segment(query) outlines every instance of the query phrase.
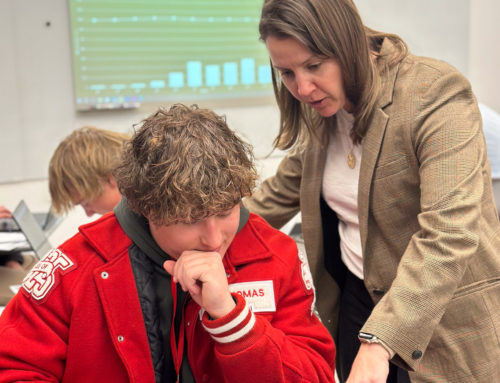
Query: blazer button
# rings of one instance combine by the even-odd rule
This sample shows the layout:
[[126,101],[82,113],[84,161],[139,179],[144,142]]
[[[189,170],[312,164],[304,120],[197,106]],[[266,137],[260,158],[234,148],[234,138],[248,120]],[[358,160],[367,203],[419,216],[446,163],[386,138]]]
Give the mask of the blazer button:
[[422,351],[418,350],[415,350],[414,352],[413,350],[412,357],[415,361],[416,360],[420,358],[421,358],[422,354]]
[[103,279],[107,279],[109,276],[110,275],[106,272],[104,270],[101,274],[101,278]]

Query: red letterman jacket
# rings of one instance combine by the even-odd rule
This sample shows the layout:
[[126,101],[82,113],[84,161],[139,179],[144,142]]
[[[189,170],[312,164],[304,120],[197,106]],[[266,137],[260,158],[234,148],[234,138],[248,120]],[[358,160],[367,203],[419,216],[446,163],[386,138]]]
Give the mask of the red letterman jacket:
[[[151,354],[128,252],[131,242],[111,212],[95,222],[82,226],[79,233],[43,258],[25,279],[22,287],[0,316],[0,382],[23,381],[72,382],[155,382]],[[196,382],[333,382],[335,350],[331,336],[313,313],[314,291],[305,257],[299,256],[294,241],[272,228],[261,217],[251,214],[249,221],[239,232],[223,258],[231,290],[237,298],[237,307],[225,317],[211,321],[190,298],[186,303],[184,320],[188,358]]]

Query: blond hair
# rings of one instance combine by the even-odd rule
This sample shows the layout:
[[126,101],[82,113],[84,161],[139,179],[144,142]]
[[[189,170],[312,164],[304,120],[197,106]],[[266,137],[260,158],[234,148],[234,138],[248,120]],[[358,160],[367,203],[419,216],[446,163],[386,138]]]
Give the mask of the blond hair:
[[102,191],[103,182],[108,181],[114,168],[118,165],[125,142],[129,139],[128,135],[107,130],[102,130],[88,125],[74,131],[59,144],[52,156],[49,166],[49,188],[54,210],[58,213],[64,213],[73,207],[74,203],[72,197],[76,193],[85,200],[90,200],[98,196]]
[[114,173],[120,192],[125,196],[131,209],[157,224],[169,224],[181,221],[191,222],[226,211],[235,206],[243,197],[251,195],[257,176],[253,161],[252,148],[229,129],[224,118],[207,109],[199,109],[196,105],[189,107],[177,103],[169,109],[161,109],[144,120],[125,149],[122,161]]
[[[304,45],[314,54],[320,57],[333,58],[338,62],[341,68],[346,96],[355,108],[354,114],[355,120],[351,136],[354,142],[360,142],[368,129],[368,123],[375,105],[380,87],[379,71],[402,60],[407,54],[406,43],[397,35],[378,32],[365,27],[353,2],[349,0],[266,0],[263,5],[259,27],[260,38],[264,41],[270,36],[295,39]],[[305,131],[314,132],[313,128],[319,124],[331,125],[332,118],[323,118],[309,106],[301,103],[279,82],[279,74],[272,70],[272,77],[274,89],[281,116],[280,129],[273,146],[283,149],[289,149]],[[378,52],[384,38],[391,40],[397,48],[390,58],[382,58]],[[373,60],[373,55],[385,60]],[[379,61],[382,65],[373,61]]]

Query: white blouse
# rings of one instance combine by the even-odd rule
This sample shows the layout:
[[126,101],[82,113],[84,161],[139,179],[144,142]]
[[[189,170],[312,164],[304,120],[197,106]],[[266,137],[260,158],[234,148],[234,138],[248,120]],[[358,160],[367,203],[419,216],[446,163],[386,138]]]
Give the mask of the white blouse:
[[[363,263],[359,225],[357,196],[358,198],[358,183],[362,151],[362,145],[354,145],[349,135],[354,121],[354,116],[342,109],[336,113],[337,123],[337,130],[330,132],[329,141],[323,177],[322,190],[323,197],[330,208],[335,211],[339,219],[339,226],[341,259],[350,271],[359,278],[363,280]],[[347,164],[350,153],[354,158],[354,163]]]

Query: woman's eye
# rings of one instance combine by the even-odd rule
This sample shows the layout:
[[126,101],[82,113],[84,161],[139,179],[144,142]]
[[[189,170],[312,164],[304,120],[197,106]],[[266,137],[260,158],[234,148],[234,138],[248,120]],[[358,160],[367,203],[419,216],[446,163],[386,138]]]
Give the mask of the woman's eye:
[[321,64],[322,63],[317,63],[309,65],[309,70],[315,70],[319,68]]

